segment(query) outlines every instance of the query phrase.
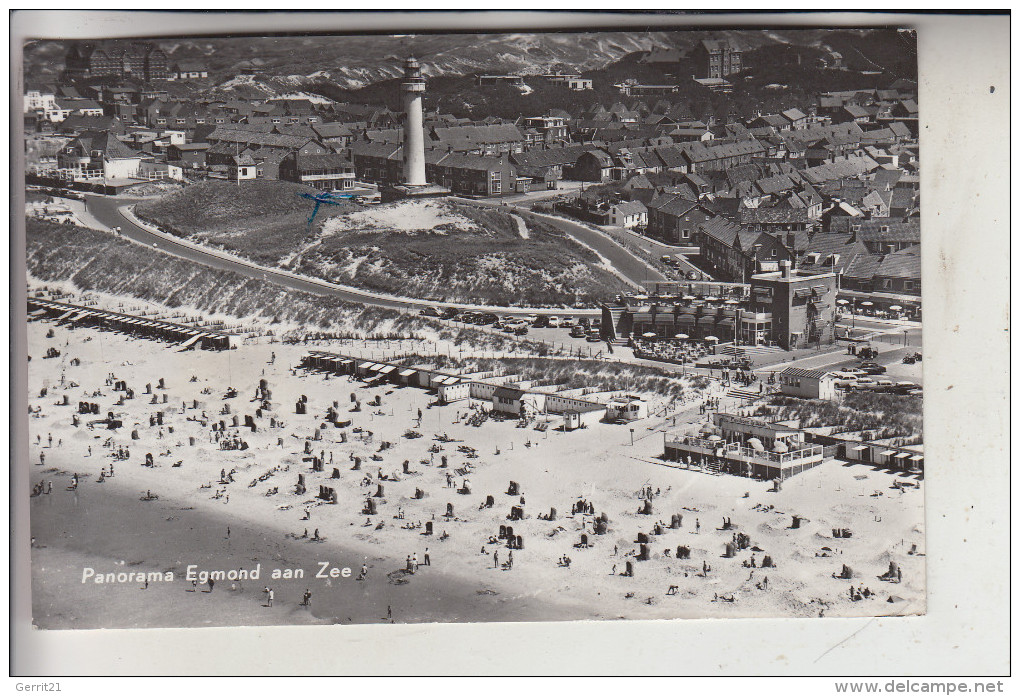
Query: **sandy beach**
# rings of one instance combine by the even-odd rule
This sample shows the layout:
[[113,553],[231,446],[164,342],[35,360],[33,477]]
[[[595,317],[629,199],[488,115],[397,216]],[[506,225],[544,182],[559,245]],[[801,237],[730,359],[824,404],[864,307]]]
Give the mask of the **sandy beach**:
[[[636,422],[633,446],[626,426],[603,424],[573,432],[518,429],[514,420],[468,425],[469,402],[430,406],[435,396],[413,387],[375,386],[296,368],[307,350],[348,350],[323,342],[310,346],[256,342],[221,354],[44,321],[29,323],[29,390],[31,483],[52,482],[52,492],[32,497],[33,607],[37,625],[44,628],[249,625],[318,623],[503,621],[761,616],[864,616],[924,612],[923,482],[916,488],[893,488],[893,482],[917,479],[833,460],[786,481],[778,493],[767,483],[679,468],[662,460],[664,420],[656,417]],[[224,571],[261,565],[260,579],[191,586],[186,567]],[[171,571],[172,582],[82,583],[83,568],[100,573]],[[271,391],[271,408],[256,414],[255,390],[264,378]],[[737,533],[749,535],[750,547],[724,559],[725,544]],[[223,420],[222,440],[244,440],[245,449],[222,449],[210,425]],[[500,526],[511,525],[524,547],[510,550],[499,537]],[[326,410],[334,404],[347,428],[323,427]],[[649,534],[650,559],[636,561],[638,534]],[[324,563],[351,571],[348,577],[315,577]],[[703,419],[694,406],[675,415],[678,425]],[[644,488],[652,487],[652,515],[638,514]],[[882,582],[891,561],[902,569],[902,583]],[[98,403],[100,415],[75,416],[80,401]],[[375,515],[363,514],[365,500],[382,486]],[[336,490],[336,505],[315,498],[321,484]],[[111,411],[124,424],[113,431],[96,423]],[[657,521],[668,527],[673,514],[682,515],[682,527],[653,534]],[[275,569],[303,569],[304,578],[272,578]],[[593,520],[604,513],[609,521],[607,534],[595,535]],[[851,602],[849,587],[868,588],[870,597]],[[595,514],[570,513],[582,499]],[[118,381],[135,392],[121,404]],[[835,579],[845,563],[854,572],[851,579]],[[523,520],[507,520],[514,506],[523,508]],[[833,538],[832,529],[852,529],[849,538]],[[299,473],[305,477],[306,493],[295,494]],[[307,413],[294,413],[301,396],[307,397]],[[406,572],[411,554],[420,562],[416,573]],[[42,358],[51,345],[61,351],[60,358]],[[313,471],[311,457],[323,458],[323,471]],[[266,606],[266,586],[274,589],[273,607]],[[676,559],[677,547],[689,548],[689,558]],[[233,471],[233,483],[220,483],[222,473]],[[350,413],[352,393],[363,408]],[[507,495],[511,480],[519,484],[519,493]],[[766,554],[775,567],[759,567]],[[585,533],[590,546],[576,548]],[[458,493],[467,478],[470,494]],[[243,425],[251,415],[256,431]],[[369,575],[357,581],[364,563]]]

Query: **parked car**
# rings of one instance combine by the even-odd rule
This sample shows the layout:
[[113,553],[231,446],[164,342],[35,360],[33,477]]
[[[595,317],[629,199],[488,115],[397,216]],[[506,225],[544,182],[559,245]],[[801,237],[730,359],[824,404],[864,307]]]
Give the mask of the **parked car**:
[[420,310],[420,315],[424,316],[435,317],[440,317],[441,315],[438,309],[432,307],[428,307]]
[[870,375],[876,375],[883,374],[887,371],[885,367],[876,363],[870,362],[865,362],[860,365],[859,369]]
[[894,393],[904,395],[910,394],[910,393],[921,389],[918,385],[908,382],[898,382],[893,388]]
[[458,315],[458,309],[451,307],[447,307],[442,310],[442,318],[447,319],[452,319]]
[[514,333],[519,336],[523,336],[528,334],[529,330],[528,326],[525,324],[521,324],[514,329]]
[[547,319],[547,324],[549,327],[556,328],[562,326],[561,321],[559,317],[555,316],[548,316]]
[[587,342],[599,342],[602,340],[601,336],[599,332],[595,330],[592,330],[587,333],[586,338]]
[[838,387],[846,387],[854,385],[858,381],[858,376],[847,372],[842,371],[834,373],[834,384]]
[[570,336],[576,338],[580,338],[585,337],[586,333],[585,328],[579,324],[572,327],[570,332]]
[[545,328],[550,326],[550,318],[543,315],[536,318],[532,325],[535,328]]

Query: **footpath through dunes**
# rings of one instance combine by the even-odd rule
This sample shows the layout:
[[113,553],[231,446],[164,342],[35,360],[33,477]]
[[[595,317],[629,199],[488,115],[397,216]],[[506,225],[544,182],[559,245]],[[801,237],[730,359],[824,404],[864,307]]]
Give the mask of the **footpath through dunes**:
[[[307,220],[316,203],[300,196],[302,187],[284,182],[242,182],[240,188],[223,182],[206,182],[137,206],[134,212],[140,219],[170,233],[260,264],[339,284],[384,294],[442,302],[496,306],[568,307],[580,302],[589,304],[611,294],[631,289],[632,282],[601,254],[555,225],[531,216],[526,220],[511,212],[442,198],[367,206],[347,202],[339,206],[321,205],[311,226]],[[261,186],[245,190],[249,183]]]

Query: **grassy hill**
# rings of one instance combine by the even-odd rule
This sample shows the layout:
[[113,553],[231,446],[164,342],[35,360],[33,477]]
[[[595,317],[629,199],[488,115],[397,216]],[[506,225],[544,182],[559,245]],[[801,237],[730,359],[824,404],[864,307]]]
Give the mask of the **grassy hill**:
[[573,305],[575,301],[592,302],[626,289],[625,283],[601,265],[601,258],[555,228],[540,222],[529,222],[501,210],[438,201],[393,203],[381,206],[322,206],[310,231],[306,219],[314,204],[296,194],[310,189],[285,182],[253,181],[238,186],[223,182],[202,183],[135,207],[138,216],[173,234],[221,248],[261,264],[286,268],[303,274],[384,293],[444,301],[501,305]]
[[[446,301],[503,305],[573,305],[575,298],[588,303],[625,289],[625,283],[600,265],[600,257],[558,230],[541,222],[529,222],[500,210],[438,202],[443,219],[456,220],[425,230],[411,231],[386,227],[387,206],[345,218],[335,217],[325,226],[326,232],[295,260],[295,267],[304,273],[385,292]],[[423,204],[399,203],[388,206],[394,213],[404,208],[404,214],[424,217],[429,214]],[[336,225],[339,229],[333,235],[327,232]],[[376,214],[383,220],[374,222]]]
[[315,204],[297,195],[301,193],[315,193],[314,189],[290,182],[252,180],[238,184],[221,181],[204,182],[136,206],[135,211],[139,217],[173,234],[223,248],[260,263],[275,264],[306,241],[329,215],[338,213],[344,207],[322,205],[309,234],[307,219]]
[[342,337],[394,338],[426,335],[453,342],[468,349],[527,352],[542,355],[550,353],[549,345],[467,328],[454,328],[439,321],[414,314],[346,302],[335,297],[285,289],[268,281],[206,266],[161,252],[110,234],[69,224],[57,224],[26,216],[26,268],[29,275],[42,283],[69,282],[81,289],[137,298],[172,308],[184,307],[245,319],[257,318],[270,323],[295,323],[310,331],[328,331]]

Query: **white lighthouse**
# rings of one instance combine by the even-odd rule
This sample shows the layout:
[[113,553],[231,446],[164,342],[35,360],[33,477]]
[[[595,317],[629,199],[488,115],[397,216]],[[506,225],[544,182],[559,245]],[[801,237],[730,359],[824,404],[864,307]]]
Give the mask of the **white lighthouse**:
[[425,89],[425,81],[421,74],[421,66],[414,57],[410,57],[405,61],[403,82],[401,86],[403,106],[405,118],[403,128],[403,183],[408,186],[423,186],[427,185],[425,165],[423,111],[422,101]]

